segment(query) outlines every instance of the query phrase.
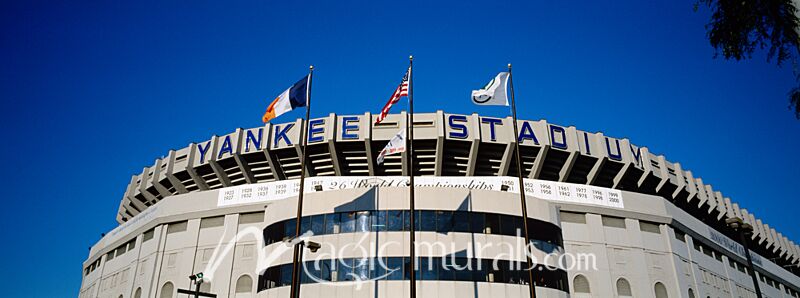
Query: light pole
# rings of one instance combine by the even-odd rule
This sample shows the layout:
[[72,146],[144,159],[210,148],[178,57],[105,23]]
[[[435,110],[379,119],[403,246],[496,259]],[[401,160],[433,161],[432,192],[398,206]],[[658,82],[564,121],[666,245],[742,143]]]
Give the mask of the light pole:
[[750,254],[748,246],[748,242],[747,235],[752,233],[753,228],[749,223],[744,223],[742,219],[738,217],[726,219],[726,224],[733,229],[739,234],[740,239],[740,243],[743,245],[748,267],[751,273],[752,280],[754,284],[755,291],[758,298],[762,298],[762,296],[758,280]]
[[311,241],[305,240],[298,243],[299,247],[298,258],[298,265],[297,276],[293,276],[293,279],[296,278],[296,286],[294,292],[290,297],[296,298],[300,297],[301,280],[303,271],[305,267],[302,265],[303,261],[303,248],[308,248],[310,252],[315,253],[321,248],[321,244]]
[[202,276],[204,276],[202,272],[199,273],[195,274],[189,276],[191,283],[195,285],[195,290],[187,289],[178,289],[177,292],[179,294],[185,294],[189,295],[194,298],[205,297],[216,298],[217,296],[216,294],[200,292],[200,288],[201,284],[205,281]]

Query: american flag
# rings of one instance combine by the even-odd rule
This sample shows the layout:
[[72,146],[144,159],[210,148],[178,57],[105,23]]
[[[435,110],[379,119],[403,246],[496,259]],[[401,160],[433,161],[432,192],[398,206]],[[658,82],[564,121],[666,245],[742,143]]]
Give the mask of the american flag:
[[411,72],[411,68],[409,67],[402,80],[400,84],[396,89],[390,98],[381,111],[381,113],[375,122],[377,124],[384,120],[392,106],[398,102],[400,98],[404,96],[408,96],[409,88],[409,79]]

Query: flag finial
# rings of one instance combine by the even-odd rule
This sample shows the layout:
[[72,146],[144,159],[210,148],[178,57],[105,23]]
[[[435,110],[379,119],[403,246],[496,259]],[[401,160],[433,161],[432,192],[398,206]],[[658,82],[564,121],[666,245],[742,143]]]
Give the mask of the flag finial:
[[410,61],[413,61],[413,55],[410,55],[409,58]]
[[511,63],[507,63],[509,64],[507,65],[510,70],[512,68],[512,64]]
[[312,66],[311,64],[309,67],[310,70],[313,70],[314,68],[313,64]]

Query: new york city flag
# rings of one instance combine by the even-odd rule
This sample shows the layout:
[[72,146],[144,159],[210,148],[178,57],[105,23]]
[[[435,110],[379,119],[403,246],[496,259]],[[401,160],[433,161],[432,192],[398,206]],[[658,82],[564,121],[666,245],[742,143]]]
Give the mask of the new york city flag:
[[298,107],[305,107],[308,99],[308,88],[309,74],[287,89],[271,102],[261,120],[265,123],[277,117]]

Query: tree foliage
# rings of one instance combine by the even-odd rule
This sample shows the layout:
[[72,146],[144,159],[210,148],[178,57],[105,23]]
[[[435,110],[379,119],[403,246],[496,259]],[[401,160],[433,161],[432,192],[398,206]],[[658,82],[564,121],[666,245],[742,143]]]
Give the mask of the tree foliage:
[[[779,66],[791,59],[795,64],[800,40],[797,31],[800,27],[800,20],[797,16],[796,9],[791,0],[699,0],[697,4],[704,4],[713,10],[710,23],[706,25],[708,37],[711,44],[717,51],[716,56],[721,53],[724,58],[739,60],[751,58],[754,51],[758,49],[767,49],[767,61],[773,61]],[[795,116],[800,120],[800,85],[789,92],[790,109],[794,110]],[[795,71],[795,78],[800,84],[800,75]]]

